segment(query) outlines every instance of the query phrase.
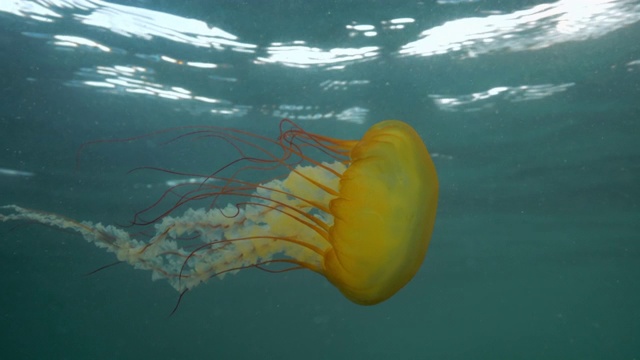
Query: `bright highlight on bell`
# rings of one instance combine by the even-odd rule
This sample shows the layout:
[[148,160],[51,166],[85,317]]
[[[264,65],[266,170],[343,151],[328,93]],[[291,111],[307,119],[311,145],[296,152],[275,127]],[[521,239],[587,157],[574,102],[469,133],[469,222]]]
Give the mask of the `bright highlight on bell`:
[[[136,214],[134,225],[152,225],[156,234],[138,240],[130,233],[116,227],[77,221],[58,215],[11,205],[2,208],[1,221],[26,220],[79,232],[87,241],[116,254],[118,260],[152,272],[152,279],[167,279],[176,290],[184,292],[214,277],[223,278],[226,274],[253,267],[269,271],[277,264],[290,266],[284,270],[305,268],[323,275],[351,301],[364,305],[373,305],[388,299],[409,282],[418,270],[426,254],[434,224],[437,206],[438,184],[435,168],[424,144],[413,128],[401,121],[387,120],[373,125],[360,140],[340,140],[308,132],[288,120],[283,120],[279,138],[273,139],[239,130],[213,127],[193,127],[173,140],[194,137],[201,139],[211,138],[232,145],[240,156],[198,184],[180,184],[168,191],[161,200],[178,195],[170,208],[151,220],[141,221],[142,217],[153,211],[158,203]],[[248,171],[275,172],[265,181],[253,183],[238,176]],[[174,213],[200,200],[207,200],[211,206],[198,209],[187,209],[177,217]],[[240,168],[227,177],[220,176],[228,166],[241,164]],[[311,152],[325,156],[330,162],[313,159]],[[259,144],[267,144],[279,151],[281,155]],[[234,201],[226,206],[216,208],[222,201]],[[261,157],[249,155],[249,151],[260,152]]]

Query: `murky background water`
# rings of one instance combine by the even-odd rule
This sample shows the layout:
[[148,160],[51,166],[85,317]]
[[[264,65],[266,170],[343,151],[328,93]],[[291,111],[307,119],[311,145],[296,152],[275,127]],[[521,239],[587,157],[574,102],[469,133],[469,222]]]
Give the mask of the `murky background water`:
[[369,308],[351,304],[321,277],[309,272],[267,273],[251,270],[202,286],[187,295],[176,315],[168,317],[178,294],[163,281],[151,282],[149,274],[120,265],[87,277],[83,275],[115,260],[73,234],[27,224],[0,225],[0,327],[3,358],[92,359],[136,358],[421,359],[526,359],[640,358],[640,2],[628,0],[534,1],[428,1],[388,4],[365,1],[333,2],[281,1],[192,1],[187,4],[158,1],[2,0],[0,8],[0,201],[61,213],[79,219],[121,224],[160,195],[176,177],[152,172],[126,174],[135,165],[184,166],[207,172],[224,164],[229,155],[225,147],[185,142],[185,148],[164,148],[151,140],[95,146],[82,153],[80,166],[76,168],[76,151],[85,141],[138,135],[170,127],[198,124],[224,126],[275,136],[280,118],[289,117],[309,130],[340,138],[358,138],[372,123],[389,118],[404,119],[417,129],[433,155],[440,179],[440,202],[431,247],[421,271],[411,283],[388,302]]

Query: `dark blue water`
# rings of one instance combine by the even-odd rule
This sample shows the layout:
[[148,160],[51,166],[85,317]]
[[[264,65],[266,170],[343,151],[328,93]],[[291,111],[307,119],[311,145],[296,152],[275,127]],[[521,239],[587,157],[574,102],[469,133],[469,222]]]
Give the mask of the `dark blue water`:
[[229,160],[228,148],[191,142],[172,147],[160,146],[151,139],[93,146],[76,156],[81,144],[91,140],[128,137],[185,125],[217,125],[276,136],[280,119],[288,116],[308,130],[340,138],[358,138],[374,122],[390,118],[404,119],[419,131],[434,159],[440,182],[440,199],[434,235],[424,265],[411,283],[388,301],[370,308],[352,304],[319,275],[303,271],[271,274],[251,269],[199,287],[185,296],[177,313],[169,317],[179,295],[163,281],[152,282],[148,273],[120,265],[89,276],[84,275],[115,260],[74,234],[33,224],[0,223],[0,352],[6,359],[184,359],[189,358],[272,359],[635,359],[640,357],[640,4],[636,0],[526,1],[427,1],[391,5],[366,1],[333,2],[281,1],[268,2],[194,1],[182,6],[166,1],[15,1],[0,1],[0,203],[41,209],[92,222],[123,224],[167,189],[168,173],[126,172],[139,165],[188,168],[207,173]]

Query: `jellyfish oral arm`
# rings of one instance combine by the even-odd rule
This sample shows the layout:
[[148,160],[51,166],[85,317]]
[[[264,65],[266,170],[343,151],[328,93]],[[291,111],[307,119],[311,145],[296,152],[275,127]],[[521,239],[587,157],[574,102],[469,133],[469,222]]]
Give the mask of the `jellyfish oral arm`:
[[[321,273],[322,260],[330,245],[327,239],[327,231],[333,223],[333,217],[319,209],[327,209],[333,196],[307,180],[311,177],[322,180],[325,185],[337,189],[338,179],[335,175],[344,171],[345,166],[338,162],[330,164],[323,163],[321,167],[309,166],[298,166],[284,179],[257,185],[250,201],[244,202],[241,206],[229,204],[225,208],[203,209],[188,209],[180,216],[165,216],[154,225],[155,234],[148,239],[135,239],[127,231],[111,225],[105,226],[100,223],[81,222],[56,214],[9,205],[0,208],[0,222],[15,221],[28,221],[77,232],[93,244],[115,254],[119,261],[128,263],[137,269],[152,271],[152,279],[165,279],[179,292],[195,287],[213,277],[221,278],[249,267],[261,268],[272,263],[289,264],[297,268],[304,268]],[[194,235],[196,240],[184,241]]]

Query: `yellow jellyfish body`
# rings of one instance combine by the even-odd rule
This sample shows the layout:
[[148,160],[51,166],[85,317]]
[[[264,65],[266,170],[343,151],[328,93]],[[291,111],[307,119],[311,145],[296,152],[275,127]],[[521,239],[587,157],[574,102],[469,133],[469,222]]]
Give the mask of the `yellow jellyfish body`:
[[329,204],[334,218],[334,224],[330,232],[333,246],[325,256],[325,276],[349,299],[360,304],[375,304],[385,300],[402,288],[417,272],[425,256],[434,224],[437,205],[438,183],[435,169],[426,148],[417,133],[407,124],[399,121],[384,121],[373,126],[350,152],[351,164],[344,173],[340,182],[340,195]]
[[[165,193],[179,196],[171,208],[144,225],[154,227],[155,234],[146,239],[136,239],[129,233],[117,227],[77,221],[58,215],[11,205],[3,208],[0,221],[27,220],[79,232],[87,240],[115,254],[118,260],[152,272],[152,279],[166,279],[177,291],[184,292],[214,277],[223,278],[226,274],[253,267],[269,271],[269,266],[288,264],[295,267],[284,270],[305,268],[323,275],[351,301],[364,305],[372,305],[388,299],[411,280],[423,262],[431,236],[437,207],[438,183],[435,168],[425,146],[413,128],[401,121],[387,120],[372,126],[360,140],[341,140],[307,132],[289,121],[292,129],[282,130],[277,141],[237,130],[202,127],[178,137],[190,136],[223,138],[237,149],[241,156],[232,163],[251,163],[225,177],[218,172],[205,175],[206,180],[191,187],[176,187]],[[271,170],[276,167],[283,168],[289,173],[256,184],[240,179],[238,175],[248,169]],[[176,216],[177,209],[197,201],[214,199],[209,205],[216,205],[225,197],[245,199],[221,207],[191,208]],[[318,149],[334,161],[324,162],[313,158],[305,151],[311,148]],[[283,149],[280,157],[260,143]],[[249,155],[243,147],[261,152],[261,158]]]

